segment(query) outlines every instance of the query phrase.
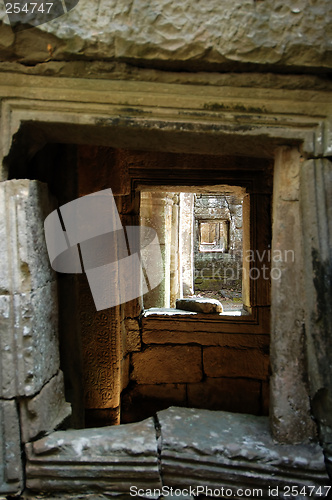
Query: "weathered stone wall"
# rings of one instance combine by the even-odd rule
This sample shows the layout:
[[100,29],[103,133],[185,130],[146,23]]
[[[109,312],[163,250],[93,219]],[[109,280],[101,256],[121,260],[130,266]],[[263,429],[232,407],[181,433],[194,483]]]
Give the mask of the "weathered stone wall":
[[175,313],[169,315],[153,314],[152,310],[143,319],[139,334],[142,342],[131,356],[131,365],[130,384],[122,396],[122,418],[124,422],[133,421],[146,417],[173,404],[183,406],[248,413],[267,416],[269,403],[268,385],[269,371],[269,335],[268,326],[258,334],[253,326],[245,326],[245,333],[237,333],[244,330],[244,326],[213,322],[213,315],[203,315],[190,319]]
[[316,159],[305,162],[301,169],[301,183],[300,198],[303,234],[305,267],[304,265],[304,275],[306,306],[304,315],[306,320],[305,326],[306,354],[308,366],[308,383],[313,415],[317,419],[320,438],[323,444],[330,477],[332,477],[332,385],[330,356],[332,345],[332,304],[331,300],[332,286],[332,273],[331,269],[332,261],[331,227],[332,221],[331,205],[332,193],[332,163],[326,159]]

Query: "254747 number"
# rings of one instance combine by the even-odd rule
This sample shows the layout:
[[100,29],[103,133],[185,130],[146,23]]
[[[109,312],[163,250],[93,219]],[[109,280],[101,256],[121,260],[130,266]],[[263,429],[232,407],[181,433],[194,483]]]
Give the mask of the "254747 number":
[[18,14],[23,13],[27,14],[38,13],[50,13],[53,6],[53,2],[43,2],[39,4],[32,2],[26,3],[22,5],[16,2],[14,3],[6,3],[5,6],[7,14]]
[[314,496],[314,498],[323,497],[321,496],[327,497],[328,494],[332,486],[303,486],[302,488],[298,486],[285,486],[283,489],[283,497],[298,497],[298,495],[309,497]]

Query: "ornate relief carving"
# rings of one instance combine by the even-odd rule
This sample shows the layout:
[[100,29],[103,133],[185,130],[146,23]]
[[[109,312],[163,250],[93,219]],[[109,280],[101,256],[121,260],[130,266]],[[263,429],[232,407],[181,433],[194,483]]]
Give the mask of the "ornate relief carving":
[[86,409],[93,409],[114,408],[119,405],[120,379],[120,339],[119,316],[118,308],[113,308],[97,312],[92,297],[86,278],[83,275],[79,280],[79,313],[81,332],[83,367],[84,400]]

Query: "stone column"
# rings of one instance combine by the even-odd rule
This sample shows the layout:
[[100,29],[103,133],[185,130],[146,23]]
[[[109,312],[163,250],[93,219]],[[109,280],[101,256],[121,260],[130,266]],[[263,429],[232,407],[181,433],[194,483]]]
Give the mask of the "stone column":
[[180,278],[181,282],[180,289],[181,297],[184,295],[193,295],[194,291],[194,250],[193,246],[194,220],[193,212],[194,208],[194,193],[180,193],[179,234],[179,243],[180,265]]
[[141,196],[141,205],[140,209],[141,225],[151,227],[155,229],[158,235],[162,255],[164,263],[164,278],[160,285],[144,296],[144,308],[157,307],[170,307],[170,267],[171,263],[172,217],[173,193],[159,192],[143,192]]
[[271,403],[270,414],[273,437],[278,441],[285,443],[302,443],[314,438],[316,434],[316,427],[311,415],[305,354],[304,319],[305,300],[303,274],[302,236],[299,195],[301,157],[297,148],[282,147],[278,150],[276,156],[274,176],[273,209],[273,229],[271,263],[271,296],[272,304],[271,347]]
[[[129,358],[125,359],[123,355],[127,354],[127,342],[126,335],[130,336],[131,332],[120,320],[140,314],[139,301],[136,300],[97,312],[86,277],[81,274],[78,278],[78,305],[81,349],[82,353],[82,371],[85,415],[85,420],[87,427],[120,424],[120,394],[129,376]],[[78,195],[82,196],[102,190],[107,186],[111,188],[113,193],[123,226],[131,226],[136,224],[131,213],[132,209],[131,189],[125,152],[106,147],[88,146],[79,146],[78,151]],[[113,247],[114,252],[118,251]]]
[[243,266],[242,271],[243,275],[242,284],[242,296],[243,304],[246,309],[250,310],[251,305],[250,288],[250,262],[247,256],[250,251],[251,247],[251,233],[250,216],[250,197],[247,193],[243,199],[243,210],[242,214],[243,218],[243,225],[242,223],[243,231],[243,244]]
[[79,284],[79,313],[81,333],[83,368],[84,401],[86,422],[87,426],[120,424],[121,365],[122,355],[121,348],[122,346],[120,316],[119,312],[120,306],[114,307],[100,311],[96,311],[92,296],[85,276],[81,276]]
[[321,441],[324,447],[330,477],[332,477],[332,378],[331,371],[332,333],[332,173],[332,163],[326,159],[304,161],[301,168],[301,188],[300,193],[304,251],[305,310],[305,334],[308,365],[310,394],[312,403],[312,411],[318,423]]
[[176,304],[176,299],[180,297],[180,290],[179,267],[179,194],[174,194],[173,198],[172,215],[171,238],[170,273],[170,307],[175,308]]
[[0,461],[0,494],[18,494],[22,487],[21,440],[26,441],[34,439],[40,434],[54,430],[70,412],[64,398],[63,378],[59,366],[57,293],[55,274],[50,267],[44,236],[44,220],[54,207],[48,194],[47,186],[36,181],[24,180],[13,180],[0,183],[0,332],[0,456],[5,459]]

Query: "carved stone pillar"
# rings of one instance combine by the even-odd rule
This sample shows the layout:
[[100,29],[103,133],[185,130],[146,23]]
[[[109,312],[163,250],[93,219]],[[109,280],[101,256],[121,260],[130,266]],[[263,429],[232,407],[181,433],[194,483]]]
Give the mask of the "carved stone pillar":
[[84,402],[87,425],[108,425],[120,423],[121,364],[121,349],[122,345],[119,316],[119,306],[97,312],[93,300],[86,278],[84,275],[80,278],[79,293],[79,311],[81,334],[83,370]]

